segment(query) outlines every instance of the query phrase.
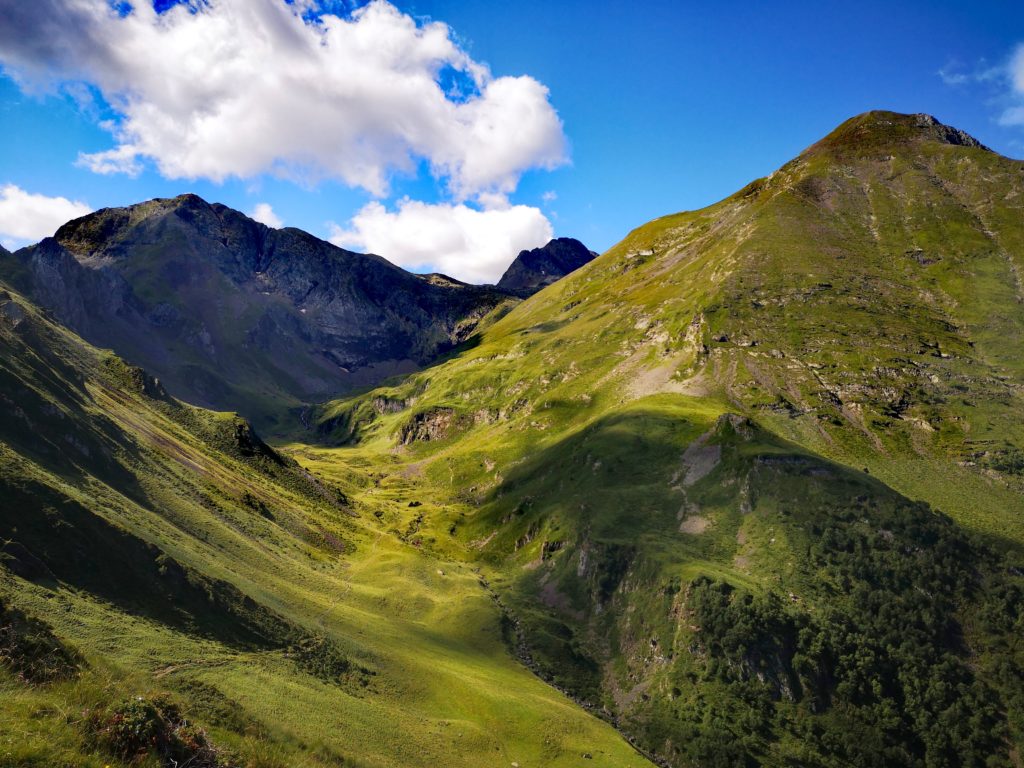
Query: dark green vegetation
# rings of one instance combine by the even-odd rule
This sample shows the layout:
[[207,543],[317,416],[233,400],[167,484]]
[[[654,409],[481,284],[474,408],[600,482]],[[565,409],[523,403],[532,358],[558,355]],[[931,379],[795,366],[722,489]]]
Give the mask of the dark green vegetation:
[[[609,720],[657,763],[673,766],[1019,766],[1024,739],[1024,345],[1024,168],[926,116],[872,113],[851,120],[778,171],[708,209],[665,217],[633,231],[622,243],[521,303],[497,305],[445,359],[294,419],[290,443],[267,446],[242,419],[180,404],[151,376],[81,342],[12,290],[0,302],[0,396],[9,415],[0,425],[0,559],[1,628],[0,706],[16,735],[0,742],[0,765],[166,763],[184,753],[210,765],[510,766],[650,765],[593,715]],[[23,252],[6,262],[11,280],[26,286]]]
[[381,258],[350,253],[296,229],[272,229],[222,205],[211,205],[192,194],[169,200],[155,200],[122,209],[105,209],[63,225],[54,236],[0,260],[0,276],[89,342],[113,350],[158,376],[178,397],[201,406],[240,411],[263,426],[272,426],[292,408],[377,382],[388,375],[414,370],[465,339],[482,316],[509,296],[503,292],[466,285],[440,276],[425,277],[409,274]]
[[60,642],[53,634],[50,627],[43,622],[27,616],[20,610],[6,606],[0,599],[0,664],[28,683],[41,684],[63,679],[74,678],[78,674],[81,660],[77,653]]

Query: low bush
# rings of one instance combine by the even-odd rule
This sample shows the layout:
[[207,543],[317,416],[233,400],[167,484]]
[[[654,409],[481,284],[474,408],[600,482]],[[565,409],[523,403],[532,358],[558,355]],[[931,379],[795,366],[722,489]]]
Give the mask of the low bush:
[[95,746],[123,760],[136,763],[155,757],[165,766],[189,766],[193,768],[231,768],[236,764],[232,755],[212,744],[204,730],[184,717],[175,703],[164,694],[149,698],[138,696],[111,707],[90,712],[86,721],[88,734]]

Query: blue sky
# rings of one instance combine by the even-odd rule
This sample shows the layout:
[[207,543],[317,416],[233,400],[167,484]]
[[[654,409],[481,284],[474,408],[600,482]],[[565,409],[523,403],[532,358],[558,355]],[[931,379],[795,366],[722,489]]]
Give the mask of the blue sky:
[[[158,35],[161,16],[130,27],[94,18],[96,33],[80,34],[83,22],[64,23],[67,0],[44,0],[32,13],[16,12],[17,0],[0,0],[0,58],[7,76],[0,77],[0,188],[25,194],[0,211],[0,240],[17,246],[39,235],[27,225],[43,197],[83,203],[79,209],[50,205],[49,214],[119,205],[191,191],[247,212],[270,208],[278,221],[418,269],[438,268],[469,280],[495,279],[516,248],[551,235],[574,236],[600,252],[655,215],[708,205],[785,162],[847,117],[872,108],[931,113],[1011,157],[1024,157],[1024,58],[1014,58],[1024,40],[1024,5],[1018,2],[786,3],[724,2],[542,2],[492,3],[421,0],[395,3],[377,31],[403,30],[446,61],[439,77],[449,103],[440,105],[419,79],[393,93],[371,81],[420,65],[404,56],[383,60],[366,74],[370,87],[349,105],[331,109],[330,100],[352,86],[330,69],[353,65],[342,48],[356,37],[336,37],[333,57],[294,69],[312,83],[297,89],[287,51],[277,41],[270,56],[200,61],[207,71],[237,71],[240,90],[262,81],[249,104],[262,105],[277,97],[273,81],[281,79],[281,106],[263,116],[241,110],[224,129],[237,133],[203,157],[202,148],[183,155],[173,131],[160,132],[158,121],[145,122],[147,93],[159,102],[163,77],[184,93],[160,107],[185,125],[223,95],[198,71],[173,84],[181,66],[165,64],[192,34],[183,14],[176,44]],[[259,37],[264,21],[194,27],[206,42],[222,32]],[[54,25],[77,37],[71,54],[30,44],[35,37],[54,37]],[[494,82],[507,84],[509,93],[488,95],[490,113],[463,111]],[[315,133],[274,121],[291,109],[319,123]],[[406,146],[397,151],[389,130],[407,120],[422,123],[401,129]],[[115,135],[133,109],[135,138]],[[429,20],[448,25],[428,42],[422,32]],[[130,157],[102,155],[125,143],[134,147]],[[501,125],[474,145],[479,131],[497,121]],[[348,4],[337,2],[316,10],[343,13]],[[363,133],[338,139],[356,123]],[[323,99],[306,111],[301,99]],[[446,126],[466,133],[446,139]]]

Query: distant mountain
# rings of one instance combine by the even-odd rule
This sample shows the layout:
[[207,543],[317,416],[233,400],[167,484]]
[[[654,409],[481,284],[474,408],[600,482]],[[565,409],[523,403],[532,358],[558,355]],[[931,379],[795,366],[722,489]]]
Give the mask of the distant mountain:
[[543,247],[521,251],[505,272],[497,284],[498,288],[523,296],[529,296],[577,269],[595,258],[598,254],[587,249],[580,241],[570,238],[558,238],[550,241]]
[[220,204],[209,204],[193,194],[116,209],[105,209],[63,225],[53,237],[0,259],[0,274],[92,344],[110,348],[159,377],[176,396],[200,406],[241,412],[265,427],[289,407],[316,401],[420,367],[468,337],[479,320],[507,297],[497,290],[410,274],[377,256],[351,253],[294,228],[272,229]]

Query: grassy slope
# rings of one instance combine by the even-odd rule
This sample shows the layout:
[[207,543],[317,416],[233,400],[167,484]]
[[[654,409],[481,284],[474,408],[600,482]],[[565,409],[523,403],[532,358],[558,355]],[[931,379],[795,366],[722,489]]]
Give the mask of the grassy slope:
[[[0,299],[0,385],[7,415],[0,426],[0,484],[5,501],[0,520],[6,568],[0,568],[0,599],[48,622],[56,636],[83,654],[89,666],[77,680],[30,686],[0,665],[0,765],[115,765],[114,757],[88,745],[83,714],[140,694],[171,691],[220,744],[238,751],[244,764],[272,766],[578,765],[587,751],[606,765],[639,766],[647,764],[614,731],[544,684],[510,656],[502,635],[501,613],[471,567],[437,557],[387,533],[362,504],[345,505],[335,490],[249,442],[237,417],[186,407],[162,395],[156,383],[56,326],[14,293]],[[308,674],[296,663],[292,640],[308,634],[324,635],[353,665],[333,682]],[[360,469],[345,480],[345,486],[364,477]]]
[[[554,285],[496,323],[478,345],[454,359],[378,392],[410,405],[397,413],[374,414],[367,398],[337,402],[323,413],[324,427],[372,421],[361,434],[362,445],[391,446],[393,433],[412,413],[440,406],[457,410],[471,424],[452,451],[460,455],[476,446],[512,441],[520,454],[653,394],[697,395],[721,412],[732,409],[753,415],[778,434],[857,468],[868,466],[899,491],[942,507],[968,528],[1024,542],[1024,514],[1019,477],[996,466],[1024,442],[1019,418],[1024,366],[1020,343],[1024,322],[1018,273],[1023,250],[1024,166],[984,150],[925,142],[850,157],[826,141],[772,175],[709,209],[665,217],[638,229],[594,263]],[[933,463],[943,470],[937,477],[919,469]]]
[[[476,344],[444,363],[363,396],[325,407],[321,431],[343,446],[333,449],[294,448],[303,463],[340,480],[355,467],[372,466],[380,474],[374,486],[350,489],[396,531],[444,555],[480,563],[527,627],[527,640],[542,671],[625,720],[648,746],[685,765],[686,728],[679,721],[717,685],[687,666],[696,640],[668,596],[701,573],[761,592],[791,593],[814,616],[836,599],[820,586],[835,553],[824,555],[820,569],[809,553],[821,542],[805,529],[815,521],[841,520],[855,497],[874,498],[864,519],[899,538],[920,524],[915,512],[874,477],[910,499],[924,499],[996,550],[975,555],[997,570],[1001,550],[1017,558],[1024,542],[1024,498],[1015,459],[1024,441],[1020,420],[1022,165],[977,148],[940,144],[907,127],[907,117],[872,115],[865,123],[851,122],[770,177],[712,207],[652,221],[588,266],[545,290],[494,323]],[[766,762],[793,760],[829,762],[825,751],[796,757],[808,737],[775,733],[748,748]],[[721,456],[788,457],[769,473],[748,461],[719,459],[713,452],[685,449],[705,434],[705,445],[722,444]],[[723,436],[721,417],[729,412],[754,420],[751,440]],[[957,609],[969,627],[979,597],[963,595]],[[425,503],[414,511],[396,511],[387,500],[414,496]],[[692,466],[711,463],[712,473],[686,484]],[[814,483],[815,472],[837,480]],[[986,641],[971,640],[981,655]]]

